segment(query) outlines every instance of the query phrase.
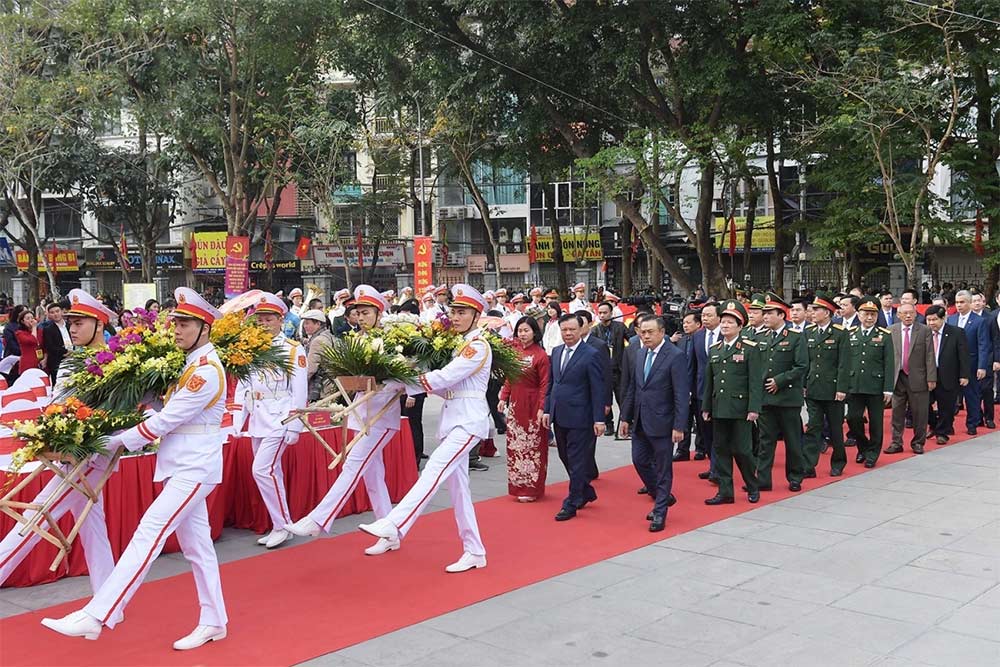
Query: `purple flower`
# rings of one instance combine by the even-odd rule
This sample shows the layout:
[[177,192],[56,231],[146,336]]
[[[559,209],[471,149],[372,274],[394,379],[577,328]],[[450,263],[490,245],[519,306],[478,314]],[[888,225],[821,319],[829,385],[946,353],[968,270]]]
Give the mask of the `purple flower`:
[[142,342],[142,336],[137,333],[130,333],[125,338],[125,342],[130,345],[137,344]]
[[112,352],[119,352],[123,347],[123,345],[120,337],[114,336],[109,339],[108,344],[109,350]]
[[96,354],[95,358],[97,363],[102,366],[109,363],[115,359],[115,354],[111,351],[101,351]]
[[449,317],[444,313],[440,313],[435,317],[441,324],[445,329],[450,329],[452,325]]
[[87,366],[87,371],[96,376],[101,377],[104,375],[103,370],[99,365],[95,364],[91,364]]

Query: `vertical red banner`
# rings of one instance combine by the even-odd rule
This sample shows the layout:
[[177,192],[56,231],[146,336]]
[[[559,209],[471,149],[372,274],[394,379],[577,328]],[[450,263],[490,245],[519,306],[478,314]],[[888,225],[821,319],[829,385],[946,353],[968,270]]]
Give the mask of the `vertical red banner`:
[[227,236],[226,241],[225,276],[224,291],[226,299],[245,293],[249,288],[249,268],[250,238],[243,236]]
[[419,295],[423,293],[426,288],[432,284],[433,260],[433,247],[431,237],[423,236],[416,236],[414,239],[414,285],[415,293]]

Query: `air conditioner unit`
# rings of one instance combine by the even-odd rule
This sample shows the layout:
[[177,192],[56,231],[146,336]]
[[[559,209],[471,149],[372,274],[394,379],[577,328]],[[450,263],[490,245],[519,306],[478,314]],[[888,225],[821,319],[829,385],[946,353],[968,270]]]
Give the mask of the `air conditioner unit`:
[[458,251],[451,251],[448,255],[447,261],[445,265],[451,267],[465,267],[466,263],[466,253]]
[[457,213],[456,209],[460,207],[442,207],[438,209],[438,219],[443,220],[457,219]]

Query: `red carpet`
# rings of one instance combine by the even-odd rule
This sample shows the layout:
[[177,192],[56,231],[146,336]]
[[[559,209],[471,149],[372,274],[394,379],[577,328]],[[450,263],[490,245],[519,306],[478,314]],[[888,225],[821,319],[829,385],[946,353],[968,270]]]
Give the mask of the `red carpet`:
[[[462,554],[451,510],[423,516],[400,550],[380,557],[365,557],[361,551],[373,541],[368,535],[356,533],[271,552],[222,566],[223,587],[230,617],[228,640],[189,652],[174,652],[171,643],[194,628],[198,613],[192,576],[187,574],[144,584],[126,611],[126,622],[93,642],[62,637],[38,625],[42,616],[61,616],[82,606],[81,600],[0,621],[0,665],[292,665],[519,588],[788,497],[782,474],[775,474],[776,492],[762,494],[760,505],[750,505],[740,493],[734,506],[708,507],[701,502],[715,490],[695,476],[706,467],[695,462],[676,465],[674,490],[679,499],[663,533],[649,534],[645,517],[651,502],[636,494],[637,478],[630,466],[603,473],[595,484],[600,500],[581,511],[576,519],[560,524],[553,521],[567,485],[552,484],[544,501],[524,506],[505,496],[476,504],[489,561],[487,569],[449,576],[442,568]],[[827,462],[822,461],[819,479],[805,481],[806,491],[830,483]],[[848,448],[849,462],[845,478],[866,470],[852,462],[855,450]],[[912,454],[880,457],[880,467]],[[774,470],[784,470],[780,455]],[[952,438],[952,443],[968,438],[963,435]]]

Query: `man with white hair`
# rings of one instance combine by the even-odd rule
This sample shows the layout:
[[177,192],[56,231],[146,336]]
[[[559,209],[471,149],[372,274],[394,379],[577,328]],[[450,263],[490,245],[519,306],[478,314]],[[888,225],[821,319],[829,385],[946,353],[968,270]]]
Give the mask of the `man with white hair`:
[[947,323],[962,329],[966,335],[970,359],[970,369],[975,375],[963,389],[963,394],[966,406],[966,419],[967,435],[977,435],[977,427],[982,423],[981,398],[981,383],[992,370],[992,346],[986,320],[972,310],[972,294],[967,290],[961,290],[955,294],[956,313],[948,317]]

